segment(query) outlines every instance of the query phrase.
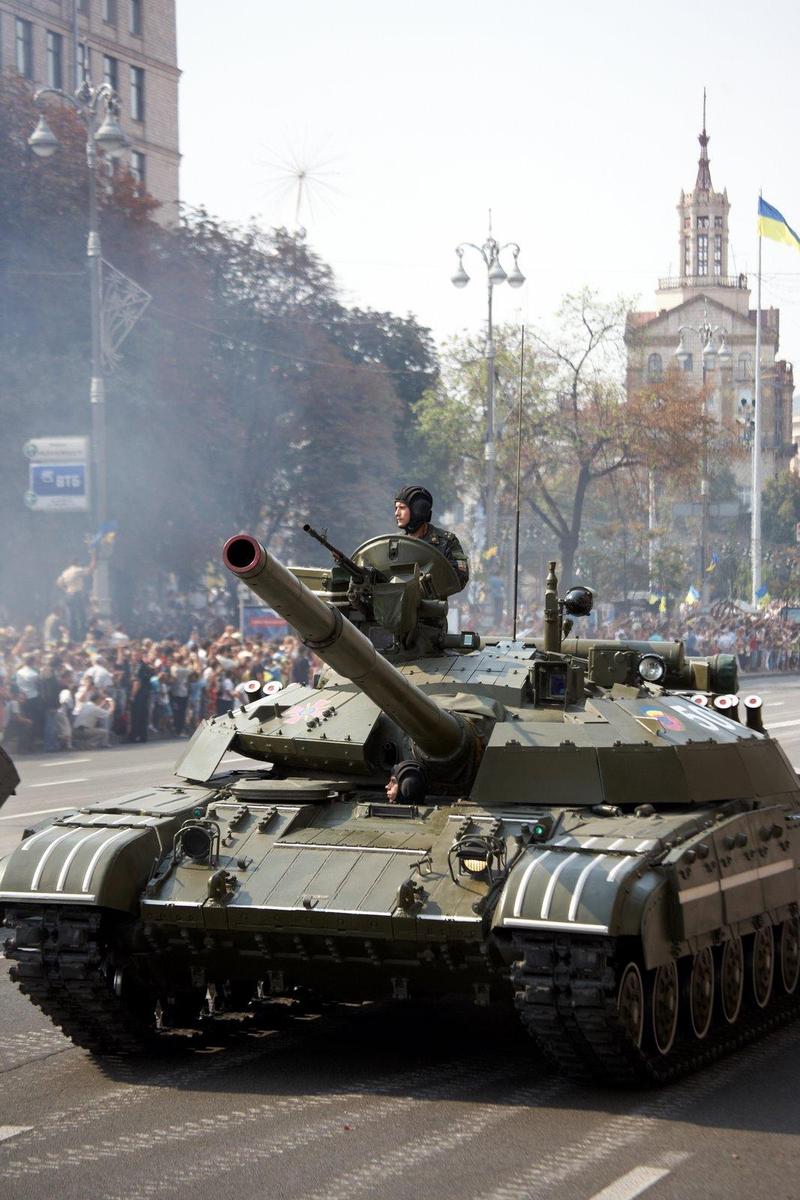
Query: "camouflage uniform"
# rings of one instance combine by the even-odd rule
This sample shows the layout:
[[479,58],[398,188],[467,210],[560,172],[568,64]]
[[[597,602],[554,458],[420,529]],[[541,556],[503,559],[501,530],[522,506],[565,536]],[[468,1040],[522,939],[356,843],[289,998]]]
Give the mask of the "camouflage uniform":
[[469,565],[467,557],[458,538],[454,533],[447,531],[428,523],[425,535],[419,539],[436,547],[452,565],[455,569],[461,581],[462,590],[467,584],[469,579]]

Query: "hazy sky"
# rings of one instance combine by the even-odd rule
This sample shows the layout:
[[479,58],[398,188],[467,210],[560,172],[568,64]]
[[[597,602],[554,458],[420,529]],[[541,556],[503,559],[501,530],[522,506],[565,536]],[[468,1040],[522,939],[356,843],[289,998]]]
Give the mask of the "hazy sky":
[[[520,242],[525,288],[496,290],[496,318],[546,324],[563,293],[588,284],[608,297],[624,293],[649,310],[658,277],[678,271],[676,202],[695,182],[704,85],[708,90],[711,173],[715,190],[726,188],[732,205],[730,273],[749,273],[755,307],[756,211],[758,191],[800,232],[800,160],[796,134],[799,9],[793,0],[694,2],[497,0],[493,6],[471,0],[293,0],[292,4],[261,0],[177,0],[181,97],[182,198],[230,220],[294,225],[297,188],[289,160],[310,172],[312,209],[300,213],[313,247],[334,267],[345,301],[416,316],[440,338],[485,320],[485,270],[476,258],[464,260],[473,282],[461,292],[450,285],[458,241],[483,242],[491,207],[497,240]],[[800,252],[765,241],[763,302],[782,309],[781,355],[800,364]]]

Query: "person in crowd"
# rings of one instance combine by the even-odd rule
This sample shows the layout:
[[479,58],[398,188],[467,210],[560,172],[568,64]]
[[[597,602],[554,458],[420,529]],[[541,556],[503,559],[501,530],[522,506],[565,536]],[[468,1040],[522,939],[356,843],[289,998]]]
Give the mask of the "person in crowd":
[[110,744],[110,730],[113,713],[113,701],[99,689],[91,690],[88,697],[75,705],[72,723],[74,744],[90,748],[107,748]]
[[68,615],[70,639],[75,642],[82,642],[86,632],[88,616],[88,607],[87,600],[90,581],[96,567],[96,553],[92,552],[88,566],[82,567],[74,562],[68,565],[57,578],[56,584],[64,594]]
[[44,736],[44,712],[40,692],[40,673],[36,666],[37,656],[33,651],[24,654],[21,664],[15,673],[15,682],[20,694],[21,713],[28,733],[26,740],[29,749],[33,747],[34,741]]
[[147,653],[143,646],[138,655],[132,676],[131,699],[130,740],[134,742],[147,742],[148,733],[150,708],[150,683],[151,669],[147,660]]
[[188,660],[188,652],[180,649],[175,651],[170,669],[169,693],[172,712],[172,721],[175,734],[179,736],[183,735],[189,695],[189,685],[191,670]]
[[60,687],[58,699],[58,707],[55,718],[56,730],[56,737],[58,748],[63,751],[70,751],[73,747],[72,719],[75,701],[71,685],[71,676],[69,672],[64,672],[59,679]]
[[39,698],[42,709],[43,725],[43,748],[45,752],[55,752],[59,750],[58,728],[59,696],[61,689],[59,675],[60,664],[49,657],[45,657],[38,682],[39,692]]
[[45,619],[42,631],[43,644],[45,649],[51,649],[69,639],[69,631],[65,619],[64,607],[57,603]]

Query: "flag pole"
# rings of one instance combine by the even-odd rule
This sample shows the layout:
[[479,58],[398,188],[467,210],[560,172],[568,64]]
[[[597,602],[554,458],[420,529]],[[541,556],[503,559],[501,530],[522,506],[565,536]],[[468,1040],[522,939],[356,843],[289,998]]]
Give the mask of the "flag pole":
[[760,189],[759,196],[758,256],[757,285],[754,416],[752,458],[751,546],[752,603],[755,607],[758,603],[761,586],[761,451],[762,430],[761,387],[762,254],[762,239],[760,221],[760,213],[762,194]]

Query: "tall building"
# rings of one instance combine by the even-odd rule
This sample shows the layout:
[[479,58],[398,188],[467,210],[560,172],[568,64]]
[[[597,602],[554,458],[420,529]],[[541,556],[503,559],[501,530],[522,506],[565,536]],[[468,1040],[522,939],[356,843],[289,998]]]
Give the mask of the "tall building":
[[[697,175],[693,191],[681,192],[678,204],[678,261],[682,266],[678,276],[660,279],[656,293],[657,311],[628,313],[625,339],[628,350],[627,381],[629,390],[659,383],[670,364],[680,365],[697,385],[708,388],[708,414],[731,428],[749,429],[754,404],[756,312],[751,306],[747,276],[729,274],[729,202],[727,192],[713,190],[704,113]],[[762,309],[761,324],[762,463],[764,481],[788,466],[793,453],[792,418],[793,366],[779,358],[779,309]],[[731,355],[718,354],[706,363],[697,329],[706,322],[717,329],[715,345],[719,351],[725,343]],[[751,488],[748,463],[734,463],[741,501],[749,508]]]
[[175,0],[0,0],[0,67],[16,71],[35,86],[51,85],[74,93],[78,81],[87,76],[95,83],[106,81],[114,87],[121,99],[120,122],[132,145],[126,153],[132,173],[162,205],[155,217],[166,223],[176,220],[179,191],[178,88]]

